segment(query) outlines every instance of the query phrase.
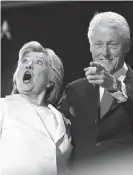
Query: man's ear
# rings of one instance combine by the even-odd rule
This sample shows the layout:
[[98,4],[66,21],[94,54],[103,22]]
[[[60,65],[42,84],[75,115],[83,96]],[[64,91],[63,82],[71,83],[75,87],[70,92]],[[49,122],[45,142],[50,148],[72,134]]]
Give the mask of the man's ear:
[[131,47],[131,39],[129,39],[129,40],[124,42],[123,47],[123,51],[125,54],[128,53]]

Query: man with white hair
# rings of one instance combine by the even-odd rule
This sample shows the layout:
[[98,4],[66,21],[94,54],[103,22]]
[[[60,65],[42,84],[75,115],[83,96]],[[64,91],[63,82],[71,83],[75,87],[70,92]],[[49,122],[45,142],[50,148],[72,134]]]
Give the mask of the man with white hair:
[[97,13],[90,22],[88,33],[88,37],[93,60],[90,64],[90,66],[84,69],[86,78],[81,78],[67,85],[63,95],[59,102],[58,108],[71,120],[72,126],[72,133],[74,149],[73,148],[72,159],[74,163],[81,163],[81,161],[91,161],[96,159],[101,161],[102,157],[106,160],[114,156],[120,155],[124,151],[133,150],[133,118],[132,114],[133,110],[133,71],[130,66],[126,64],[125,59],[130,47],[130,30],[127,22],[125,18],[117,13],[111,12],[105,12],[101,13]]

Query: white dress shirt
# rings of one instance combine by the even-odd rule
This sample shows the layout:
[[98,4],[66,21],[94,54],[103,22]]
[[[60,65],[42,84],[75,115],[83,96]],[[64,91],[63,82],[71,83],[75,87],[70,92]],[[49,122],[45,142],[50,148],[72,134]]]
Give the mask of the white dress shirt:
[[[126,101],[128,97],[127,96],[127,92],[126,87],[124,82],[123,82],[126,76],[127,70],[128,72],[128,68],[125,62],[123,66],[119,71],[118,71],[114,74],[113,75],[121,81],[121,86],[122,84],[121,89],[121,91],[113,92],[115,93],[109,93],[115,98],[116,98],[118,103],[121,103]],[[101,100],[104,92],[104,88],[100,86],[99,91],[100,89],[100,102]]]

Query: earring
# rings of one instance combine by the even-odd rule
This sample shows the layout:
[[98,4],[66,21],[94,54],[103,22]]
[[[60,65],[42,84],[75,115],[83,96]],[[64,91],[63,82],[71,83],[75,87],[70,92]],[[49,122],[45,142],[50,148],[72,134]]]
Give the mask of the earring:
[[47,85],[47,88],[51,88],[53,86],[53,82],[49,82],[51,83]]
[[50,88],[51,86],[51,84],[49,84],[48,83],[47,88]]

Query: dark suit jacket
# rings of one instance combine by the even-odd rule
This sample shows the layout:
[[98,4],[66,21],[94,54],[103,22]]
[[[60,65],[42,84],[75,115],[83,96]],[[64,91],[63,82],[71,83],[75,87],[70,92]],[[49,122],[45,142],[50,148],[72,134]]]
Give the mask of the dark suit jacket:
[[62,97],[59,102],[58,109],[63,113],[69,118],[72,124],[72,134],[74,149],[71,157],[73,162],[84,160],[87,158],[88,160],[98,156],[99,155],[111,155],[116,154],[117,151],[129,150],[129,148],[133,148],[133,70],[129,67],[129,69],[127,73],[124,81],[126,85],[128,98],[126,102],[121,103],[117,103],[117,99],[113,98],[113,103],[110,104],[110,108],[108,112],[104,116],[101,120],[99,114],[99,86],[90,84],[86,78],[82,78],[75,81],[69,84],[64,92]]

